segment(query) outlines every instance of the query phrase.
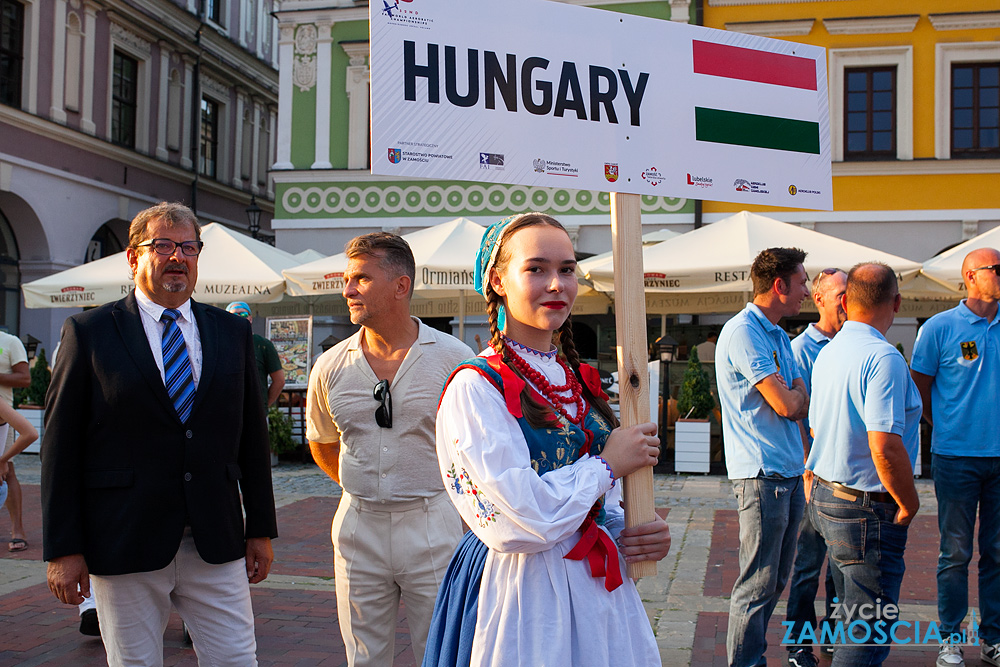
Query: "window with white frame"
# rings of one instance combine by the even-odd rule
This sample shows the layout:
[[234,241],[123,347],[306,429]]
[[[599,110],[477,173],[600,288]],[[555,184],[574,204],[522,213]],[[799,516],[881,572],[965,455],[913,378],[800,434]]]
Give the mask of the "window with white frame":
[[895,96],[896,67],[879,67],[845,68],[844,73],[845,92],[844,129],[844,160],[895,159]]
[[111,117],[111,141],[116,144],[130,148],[136,148],[137,93],[138,87],[138,61],[134,58],[115,50],[113,56],[111,96],[112,100]]
[[953,63],[952,68],[952,122],[951,129],[952,155],[956,157],[1000,156],[1000,62],[980,63]]
[[212,178],[219,178],[219,152],[220,120],[220,112],[221,104],[207,97],[203,97],[201,103],[200,153],[199,173]]
[[150,76],[151,44],[135,33],[117,24],[111,23],[111,56],[108,63],[108,84],[107,89],[108,111],[106,130],[108,138],[113,142],[146,153],[149,149],[149,122],[151,106],[151,87]]
[[270,162],[269,157],[271,143],[270,134],[270,119],[266,107],[260,107],[259,124],[258,156],[257,165],[257,183],[259,187],[265,187],[267,183],[267,175]]
[[0,0],[0,104],[21,107],[23,73],[25,14],[23,4],[14,0]]
[[832,151],[834,161],[859,159],[908,160],[913,159],[913,80],[912,45],[894,47],[879,47],[856,49],[830,49],[829,54],[829,83]]
[[973,43],[940,43],[936,45],[936,57],[935,124],[937,129],[935,152],[938,159],[959,158],[1000,158],[1000,62],[1000,46],[995,42],[977,42]]
[[169,75],[168,94],[168,113],[167,136],[167,146],[168,150],[176,151],[180,149],[181,137],[182,106],[184,93],[179,70],[172,68]]

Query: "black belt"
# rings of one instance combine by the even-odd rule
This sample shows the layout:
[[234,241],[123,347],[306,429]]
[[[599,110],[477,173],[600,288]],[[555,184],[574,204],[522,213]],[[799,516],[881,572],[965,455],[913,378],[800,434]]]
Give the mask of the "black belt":
[[850,488],[838,482],[831,482],[815,476],[816,481],[820,484],[832,490],[835,496],[841,499],[855,502],[858,500],[868,500],[872,502],[889,503],[896,504],[895,500],[890,493],[884,491],[880,492],[866,492]]

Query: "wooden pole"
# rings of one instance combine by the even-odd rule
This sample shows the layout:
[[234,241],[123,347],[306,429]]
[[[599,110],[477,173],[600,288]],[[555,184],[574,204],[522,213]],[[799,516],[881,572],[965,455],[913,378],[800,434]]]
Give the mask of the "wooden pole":
[[[626,427],[650,421],[649,406],[649,392],[644,285],[642,259],[640,195],[611,193],[611,218],[613,254],[617,350],[619,374],[618,378],[621,426]],[[655,519],[652,466],[629,474],[624,480],[625,523],[627,527],[637,526]],[[657,574],[656,561],[643,561],[628,565],[628,576],[634,579]]]

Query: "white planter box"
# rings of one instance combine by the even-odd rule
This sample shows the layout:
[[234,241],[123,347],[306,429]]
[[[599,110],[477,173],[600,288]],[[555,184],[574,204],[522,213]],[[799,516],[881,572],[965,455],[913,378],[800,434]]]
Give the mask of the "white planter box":
[[675,472],[681,472],[708,473],[710,465],[710,422],[706,420],[686,420],[680,419],[675,424]]
[[16,410],[38,431],[38,439],[25,449],[23,453],[31,453],[38,454],[40,450],[40,445],[44,429],[44,420],[45,410],[42,408],[32,408],[22,406]]

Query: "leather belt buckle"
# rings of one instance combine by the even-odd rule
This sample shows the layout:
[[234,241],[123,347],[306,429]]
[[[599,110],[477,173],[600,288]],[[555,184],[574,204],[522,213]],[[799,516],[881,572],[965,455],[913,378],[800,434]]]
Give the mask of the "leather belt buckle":
[[832,489],[832,495],[837,498],[848,501],[853,502],[857,502],[860,497],[849,494],[838,488],[831,485]]

